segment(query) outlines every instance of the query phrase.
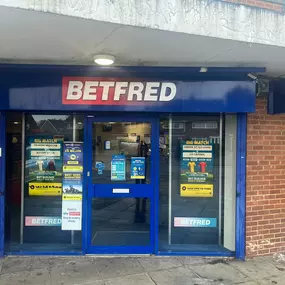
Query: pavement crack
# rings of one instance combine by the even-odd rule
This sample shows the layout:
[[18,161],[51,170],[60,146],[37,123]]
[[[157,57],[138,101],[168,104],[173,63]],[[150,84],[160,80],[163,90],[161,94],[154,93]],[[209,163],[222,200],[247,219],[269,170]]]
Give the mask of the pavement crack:
[[146,274],[152,282],[156,285],[158,285],[152,277],[147,273]]

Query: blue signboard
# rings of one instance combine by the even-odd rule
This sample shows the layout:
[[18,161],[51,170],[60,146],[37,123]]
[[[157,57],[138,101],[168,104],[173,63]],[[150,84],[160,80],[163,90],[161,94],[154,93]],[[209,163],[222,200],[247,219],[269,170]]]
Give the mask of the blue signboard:
[[145,179],[145,158],[143,157],[132,157],[131,160],[131,179]]
[[81,200],[83,181],[83,144],[81,143],[65,142],[63,145],[63,196],[66,197],[70,194],[73,195],[77,195],[75,200]]
[[126,160],[125,155],[114,155],[112,156],[111,167],[111,180],[114,181],[125,181],[126,179]]
[[9,74],[6,67],[2,74],[0,69],[1,80],[0,89],[2,96],[0,109],[5,110],[42,111],[123,111],[164,112],[255,112],[255,82],[247,81],[237,73],[234,80],[234,73],[213,74],[207,73],[208,77],[191,76],[187,70],[178,73],[171,67],[156,73],[155,68],[146,72],[144,68],[137,68],[134,73],[127,68],[119,70],[115,68],[106,70],[96,69],[85,67],[40,67],[32,67],[26,66],[15,69],[11,68]]

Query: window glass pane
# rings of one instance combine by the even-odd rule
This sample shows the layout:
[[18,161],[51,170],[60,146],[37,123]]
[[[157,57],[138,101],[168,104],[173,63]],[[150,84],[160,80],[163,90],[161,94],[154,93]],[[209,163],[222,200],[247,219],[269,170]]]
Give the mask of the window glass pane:
[[151,141],[151,124],[142,122],[107,122],[109,123],[93,122],[92,145],[93,154],[92,177],[93,184],[150,184],[150,171]]
[[[235,211],[230,211],[229,198],[235,204],[235,188],[233,188],[235,175],[232,165],[234,165],[233,156],[229,158],[229,144],[227,140],[225,149],[225,138],[229,133],[230,127],[225,128],[223,119],[218,116],[180,116],[182,117],[162,118],[160,124],[160,137],[164,137],[165,146],[160,156],[160,250],[187,251],[196,250],[200,251],[219,250],[224,247],[224,239],[227,239],[227,248],[234,250],[234,242],[229,224],[235,220]],[[233,135],[231,151],[235,152],[235,140]],[[235,122],[232,122],[230,130],[234,130]],[[227,173],[225,169],[225,156],[227,160]],[[223,223],[227,224],[226,230]],[[231,170],[231,177],[228,175]],[[225,206],[228,211],[225,213]]]
[[10,239],[9,244],[10,250],[50,250],[81,250],[81,230],[62,230],[63,182],[63,150],[65,142],[78,142],[83,141],[83,116],[77,115],[40,115],[26,114],[24,117],[24,123],[23,145],[21,144],[20,157],[24,159],[24,169],[21,168],[24,175],[24,179],[20,180],[18,189],[19,199],[23,201],[19,208],[19,217],[18,238],[15,242]]
[[92,201],[92,211],[91,230],[92,228],[91,244],[98,246],[146,246],[150,245],[150,203],[148,198],[94,198]]

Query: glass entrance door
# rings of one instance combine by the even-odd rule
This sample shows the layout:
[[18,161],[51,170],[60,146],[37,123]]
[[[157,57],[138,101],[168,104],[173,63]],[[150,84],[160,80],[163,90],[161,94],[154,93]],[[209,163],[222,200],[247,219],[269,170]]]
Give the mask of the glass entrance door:
[[154,249],[154,194],[155,176],[155,153],[159,154],[159,141],[156,132],[155,120],[147,118],[131,118],[127,117],[119,118],[88,118],[88,162],[87,177],[88,185],[87,210],[87,253],[152,253]]

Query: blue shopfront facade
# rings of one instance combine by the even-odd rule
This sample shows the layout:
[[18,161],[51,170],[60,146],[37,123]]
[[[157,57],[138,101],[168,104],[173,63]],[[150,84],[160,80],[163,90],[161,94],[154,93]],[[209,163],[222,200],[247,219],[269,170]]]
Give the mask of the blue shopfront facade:
[[[245,165],[246,143],[246,114],[255,111],[255,84],[246,76],[250,72],[262,72],[264,69],[253,69],[209,68],[206,73],[201,73],[199,68],[122,67],[102,68],[78,66],[1,65],[0,70],[1,117],[0,122],[1,166],[0,189],[0,256],[7,254],[134,254],[235,256],[242,259],[245,255]],[[64,151],[71,153],[69,161],[64,159]],[[78,159],[78,151],[82,156],[82,161]]]

